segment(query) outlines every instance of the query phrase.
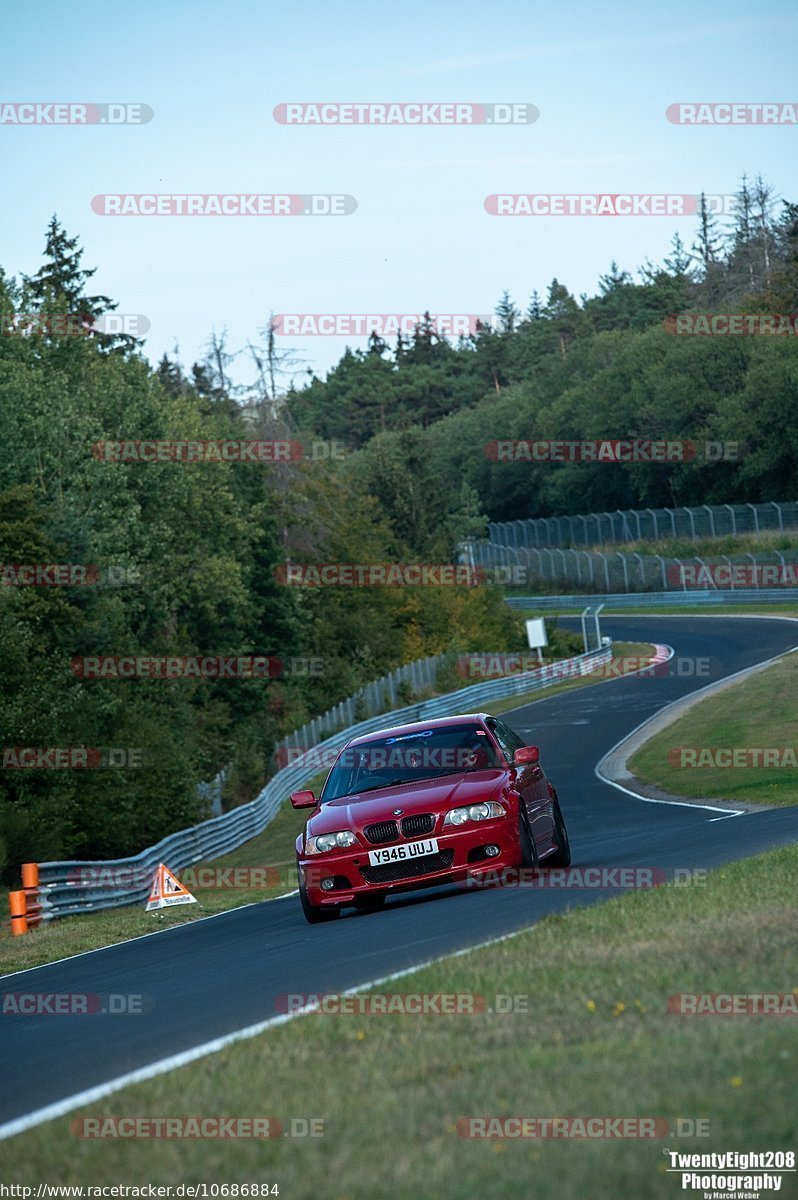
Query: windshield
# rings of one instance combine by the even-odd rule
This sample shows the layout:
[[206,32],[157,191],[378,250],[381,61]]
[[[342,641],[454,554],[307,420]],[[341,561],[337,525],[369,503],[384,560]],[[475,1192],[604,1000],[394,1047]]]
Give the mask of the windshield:
[[321,804],[344,796],[359,794],[398,784],[499,766],[499,759],[484,729],[472,722],[378,739],[345,749],[332,769],[320,797]]

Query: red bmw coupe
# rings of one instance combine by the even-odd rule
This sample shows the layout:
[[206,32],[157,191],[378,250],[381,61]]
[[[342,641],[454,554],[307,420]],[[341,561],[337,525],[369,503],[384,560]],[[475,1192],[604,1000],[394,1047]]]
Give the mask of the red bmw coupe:
[[571,861],[569,841],[557,794],[541,767],[538,747],[528,745],[500,719],[483,713],[448,717],[385,729],[353,739],[340,752],[317,799],[311,790],[291,794],[293,808],[312,810],[296,846],[300,901],[305,917],[311,924],[339,917],[342,907],[379,908],[391,893],[472,879],[509,868],[568,867]]

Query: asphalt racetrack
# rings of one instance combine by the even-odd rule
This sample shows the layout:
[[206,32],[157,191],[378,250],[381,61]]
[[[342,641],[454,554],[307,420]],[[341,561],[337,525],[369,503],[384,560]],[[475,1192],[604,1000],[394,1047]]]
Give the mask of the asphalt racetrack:
[[[331,925],[308,926],[295,896],[250,905],[216,917],[3,978],[2,992],[143,993],[149,1010],[138,1016],[2,1016],[0,1023],[0,1069],[9,1085],[0,1092],[0,1120],[4,1125],[149,1065],[277,1016],[276,997],[286,993],[339,992],[531,925],[547,914],[611,898],[613,891],[512,888],[479,890],[448,887],[391,899],[382,913],[366,914],[352,910]],[[640,800],[596,778],[595,765],[613,745],[661,708],[689,692],[798,646],[798,623],[776,619],[650,616],[603,619],[602,631],[617,640],[663,642],[674,647],[678,660],[710,659],[710,676],[626,677],[544,698],[504,716],[529,743],[539,744],[545,769],[557,788],[569,826],[575,867],[708,868],[798,840],[798,807],[733,815],[706,808]]]

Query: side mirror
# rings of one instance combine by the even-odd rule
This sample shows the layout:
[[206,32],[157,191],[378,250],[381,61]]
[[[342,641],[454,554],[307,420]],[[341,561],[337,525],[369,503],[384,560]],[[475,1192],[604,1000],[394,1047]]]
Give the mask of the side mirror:
[[301,809],[315,807],[317,802],[314,792],[311,790],[301,790],[290,794],[290,800],[291,804],[294,809]]
[[519,748],[515,751],[514,760],[514,765],[519,766],[532,764],[536,766],[539,762],[540,754],[538,746],[528,746]]

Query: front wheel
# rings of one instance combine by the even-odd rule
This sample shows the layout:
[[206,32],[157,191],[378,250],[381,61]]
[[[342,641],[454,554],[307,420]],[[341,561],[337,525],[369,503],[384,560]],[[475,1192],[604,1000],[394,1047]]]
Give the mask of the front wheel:
[[555,834],[557,845],[557,851],[546,859],[546,866],[565,868],[571,866],[571,847],[563,815],[558,800],[554,801],[554,812]]
[[323,908],[314,905],[309,901],[306,888],[303,882],[298,867],[298,886],[300,901],[303,913],[307,922],[312,924],[326,922],[340,917],[340,908]]
[[527,814],[524,805],[519,803],[519,840],[521,855],[520,867],[538,870],[538,856],[534,838],[531,831]]

